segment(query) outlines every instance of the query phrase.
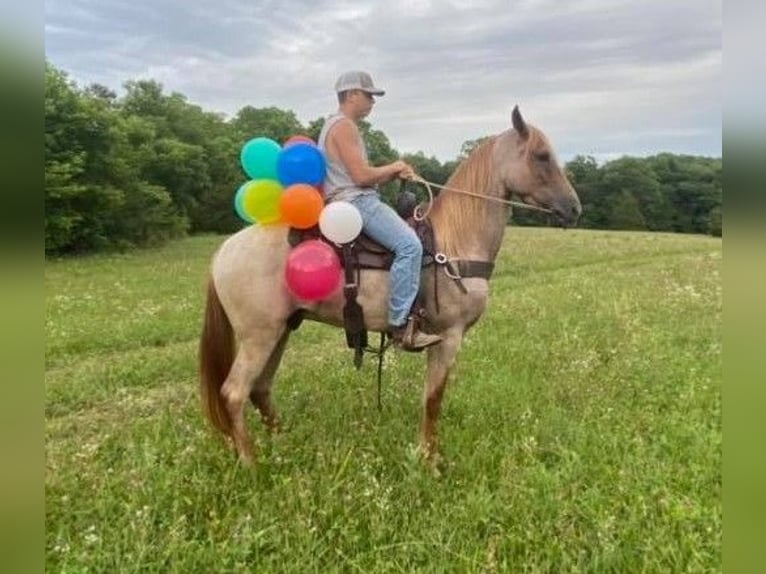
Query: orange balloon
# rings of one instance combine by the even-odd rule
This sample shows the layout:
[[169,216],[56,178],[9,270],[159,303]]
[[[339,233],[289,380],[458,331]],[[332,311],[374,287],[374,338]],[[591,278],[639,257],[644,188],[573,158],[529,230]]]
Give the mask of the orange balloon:
[[320,193],[316,188],[307,184],[295,184],[286,188],[280,198],[279,207],[283,222],[292,227],[300,229],[307,229],[317,224],[320,215],[324,206],[324,202]]

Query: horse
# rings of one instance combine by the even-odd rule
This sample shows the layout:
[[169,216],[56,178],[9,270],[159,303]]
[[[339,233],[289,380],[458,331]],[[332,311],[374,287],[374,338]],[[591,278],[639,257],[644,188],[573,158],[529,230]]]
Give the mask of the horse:
[[[290,320],[298,310],[307,319],[342,328],[344,299],[342,292],[320,301],[309,302],[297,300],[287,289],[284,276],[289,247],[287,225],[255,226],[245,228],[225,240],[213,257],[208,284],[203,328],[199,348],[200,388],[203,407],[212,426],[230,439],[242,464],[254,463],[254,450],[247,430],[245,410],[249,400],[257,408],[268,431],[279,430],[279,419],[271,398],[272,385],[291,331]],[[549,210],[562,226],[575,226],[581,212],[579,197],[560,166],[547,136],[538,128],[525,121],[516,105],[512,112],[512,128],[484,140],[460,163],[443,190],[432,202],[428,213],[438,249],[453,264],[463,261],[495,263],[509,217],[512,194],[523,203]],[[478,321],[487,306],[490,277],[463,277],[460,282],[423,272],[420,290],[426,313],[420,328],[443,337],[440,343],[426,349],[427,362],[418,448],[427,460],[435,461],[438,455],[437,421],[448,377],[466,332]],[[366,329],[375,332],[387,331],[388,272],[384,270],[362,270],[357,300],[363,309]]]

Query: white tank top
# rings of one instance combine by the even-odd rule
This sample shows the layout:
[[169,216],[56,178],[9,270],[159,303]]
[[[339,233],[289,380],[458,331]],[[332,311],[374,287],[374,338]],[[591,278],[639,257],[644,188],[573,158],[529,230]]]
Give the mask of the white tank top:
[[[324,154],[326,162],[326,174],[324,182],[324,195],[327,202],[342,200],[348,201],[363,195],[378,194],[377,186],[367,186],[361,187],[355,184],[348,171],[343,163],[330,157],[326,148],[326,138],[331,128],[339,121],[346,117],[341,113],[337,113],[327,118],[320,133],[317,144]],[[358,135],[359,144],[364,160],[368,161],[366,147],[360,133]]]

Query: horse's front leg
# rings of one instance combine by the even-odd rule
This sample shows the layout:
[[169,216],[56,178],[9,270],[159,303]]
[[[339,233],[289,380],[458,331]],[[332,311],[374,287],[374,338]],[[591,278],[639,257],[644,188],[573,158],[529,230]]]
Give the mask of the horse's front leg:
[[433,463],[438,461],[438,450],[437,421],[444,392],[449,374],[461,345],[463,334],[462,330],[455,329],[447,332],[440,344],[428,348],[428,360],[423,402],[424,408],[421,430],[420,447],[427,460]]

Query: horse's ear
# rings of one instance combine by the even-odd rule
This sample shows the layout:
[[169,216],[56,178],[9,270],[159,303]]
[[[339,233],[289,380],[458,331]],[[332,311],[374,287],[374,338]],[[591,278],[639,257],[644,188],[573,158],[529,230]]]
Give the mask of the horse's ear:
[[514,128],[522,139],[526,139],[529,135],[529,131],[528,127],[523,118],[519,110],[518,105],[516,105],[512,112],[512,123]]

